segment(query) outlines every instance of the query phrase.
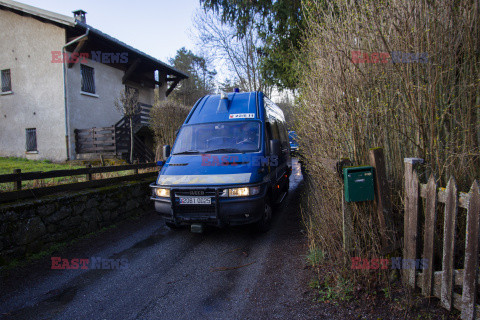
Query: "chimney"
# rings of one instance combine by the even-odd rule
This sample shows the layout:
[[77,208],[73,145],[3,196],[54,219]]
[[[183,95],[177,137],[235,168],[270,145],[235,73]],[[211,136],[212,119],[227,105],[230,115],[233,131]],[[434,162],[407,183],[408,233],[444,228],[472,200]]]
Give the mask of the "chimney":
[[74,15],[74,19],[79,22],[86,24],[86,12],[80,9],[81,10],[72,11]]

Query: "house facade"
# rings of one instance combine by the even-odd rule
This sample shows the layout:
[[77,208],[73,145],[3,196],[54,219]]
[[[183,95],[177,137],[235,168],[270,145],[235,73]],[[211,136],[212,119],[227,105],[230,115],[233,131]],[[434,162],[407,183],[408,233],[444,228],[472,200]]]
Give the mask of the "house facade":
[[154,102],[154,91],[158,88],[161,98],[166,97],[181,80],[187,78],[185,74],[146,54],[86,24],[86,12],[79,10],[74,12],[73,18],[8,0],[0,0],[0,48],[0,65],[1,81],[0,104],[0,156],[24,157],[30,159],[48,159],[54,161],[63,161],[79,158],[78,147],[75,135],[77,130],[113,126],[122,119],[123,114],[115,108],[115,100],[119,98],[122,91],[128,88],[134,91],[146,115]]

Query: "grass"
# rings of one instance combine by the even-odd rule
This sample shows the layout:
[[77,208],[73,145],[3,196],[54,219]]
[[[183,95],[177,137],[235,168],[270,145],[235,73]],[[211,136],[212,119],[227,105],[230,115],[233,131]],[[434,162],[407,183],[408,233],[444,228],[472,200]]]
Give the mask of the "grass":
[[324,259],[325,258],[324,253],[323,251],[317,248],[312,248],[312,246],[309,250],[309,252],[306,256],[307,262],[310,266],[318,266]]
[[318,279],[312,280],[309,284],[310,288],[317,290],[318,295],[316,301],[337,303],[340,301],[348,301],[353,298],[353,282],[344,278],[340,276],[338,277],[327,277],[323,283],[320,283]]
[[[9,157],[5,158],[0,158],[0,175],[9,174],[13,173],[13,169],[21,169],[22,173],[29,172],[42,172],[58,170],[64,170],[85,168],[85,165],[62,163],[54,163],[48,160],[30,160],[22,158]],[[22,189],[37,188],[54,185],[69,183],[73,183],[86,181],[85,175],[79,175],[75,176],[70,176],[36,180],[22,181]],[[133,174],[133,170],[125,170],[127,171],[112,172],[93,174],[92,178],[95,180]],[[0,183],[0,191],[13,191],[13,183]],[[148,171],[152,169],[139,170],[139,173]]]
[[31,160],[20,158],[8,157],[6,158],[0,158],[0,175],[8,174],[13,173],[13,169],[20,169],[24,172],[46,171],[59,170],[75,169],[82,168],[81,166],[74,166],[67,164],[54,163],[48,160],[36,161],[38,160]]
[[[9,157],[5,158],[0,158],[0,175],[9,174],[13,173],[13,169],[19,169],[23,172],[21,173],[30,172],[61,170],[76,169],[83,168],[82,166],[58,163],[54,163],[48,160],[30,160],[22,158]],[[55,184],[77,182],[84,181],[86,177],[80,176],[73,176],[69,177],[63,177],[38,180],[30,180],[22,182],[22,188],[36,188]],[[9,191],[13,190],[13,183],[4,183],[0,185],[0,191]]]

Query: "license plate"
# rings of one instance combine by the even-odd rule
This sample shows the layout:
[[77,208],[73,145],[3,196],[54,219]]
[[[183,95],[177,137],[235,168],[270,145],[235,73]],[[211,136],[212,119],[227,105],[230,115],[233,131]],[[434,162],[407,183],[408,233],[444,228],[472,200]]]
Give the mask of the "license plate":
[[211,198],[209,197],[192,197],[186,198],[180,197],[179,200],[180,204],[199,204],[210,205],[211,203]]

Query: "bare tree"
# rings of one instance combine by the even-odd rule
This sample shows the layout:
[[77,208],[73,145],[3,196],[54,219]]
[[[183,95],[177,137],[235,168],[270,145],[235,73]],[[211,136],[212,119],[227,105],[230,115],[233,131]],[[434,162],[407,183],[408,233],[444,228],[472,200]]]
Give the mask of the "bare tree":
[[248,91],[263,91],[269,96],[272,88],[263,81],[260,66],[260,57],[259,50],[261,41],[253,25],[248,25],[246,31],[245,36],[241,38],[237,36],[237,31],[234,27],[222,23],[220,16],[199,10],[196,15],[194,21],[194,25],[201,47],[209,51],[213,58],[218,64],[223,65],[231,72],[235,79],[235,82],[239,83],[242,89]]
[[128,118],[129,122],[130,130],[130,160],[129,158],[130,163],[133,163],[134,138],[133,133],[134,128],[133,125],[133,118],[139,110],[140,107],[138,103],[138,98],[139,94],[138,91],[134,88],[129,87],[125,87],[125,89],[121,91],[119,97],[115,99],[114,105],[116,109],[124,115],[124,117]]

